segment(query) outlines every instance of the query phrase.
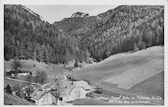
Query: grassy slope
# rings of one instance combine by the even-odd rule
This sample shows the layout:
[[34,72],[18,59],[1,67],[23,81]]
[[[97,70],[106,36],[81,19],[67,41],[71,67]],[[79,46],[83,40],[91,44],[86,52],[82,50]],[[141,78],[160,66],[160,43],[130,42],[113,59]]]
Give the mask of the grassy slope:
[[147,96],[159,96],[163,97],[164,87],[163,89],[164,83],[164,77],[163,79],[164,72],[162,72],[143,81],[135,85],[129,89],[128,90],[126,89],[118,88],[116,84],[113,84],[101,81],[100,83],[100,80],[103,80],[107,78],[105,77],[110,77],[111,75],[118,74],[124,72],[129,69],[133,68],[153,59],[154,58],[158,58],[163,60],[164,47],[156,46],[157,47],[152,47],[145,50],[143,50],[133,53],[124,53],[112,56],[96,64],[91,65],[84,68],[72,75],[73,76],[77,78],[89,80],[92,84],[96,84],[105,89],[124,92],[135,94]]
[[[51,65],[41,62],[34,61],[30,59],[28,60],[21,60],[19,61],[23,64],[22,65],[21,69],[34,69],[38,71],[44,71],[46,72],[48,76],[51,76],[44,82],[47,83],[52,81],[56,78],[52,77],[53,75],[56,76],[63,74],[63,72],[66,70],[57,65],[55,65],[49,64]],[[12,68],[12,65],[13,59],[9,61],[4,61],[4,69],[6,72],[6,69]],[[25,78],[20,78],[21,80],[25,80]],[[5,85],[7,84],[6,82]],[[35,68],[34,66],[35,64]]]
[[159,96],[163,98],[164,98],[164,72],[162,72],[158,74],[138,84],[132,87],[129,91],[130,92],[131,92],[144,95],[147,96]]
[[116,84],[113,84],[105,82],[101,82],[99,85],[105,89],[108,89],[106,90],[117,92],[131,94],[135,95],[139,95],[151,97],[153,96],[157,97],[155,96],[159,96],[163,98],[164,98],[164,72],[160,72],[162,73],[156,74],[156,75],[141,82],[135,85],[129,89],[118,88]]
[[120,88],[129,89],[133,86],[153,76],[163,71],[164,71],[163,60],[163,58],[155,58],[155,59],[148,61],[148,62],[133,68],[125,71],[121,73],[120,73],[117,75],[112,76],[102,81],[103,82],[108,82],[114,84],[118,84],[119,89]]
[[[42,62],[39,62],[35,61],[28,59],[30,60],[20,60],[20,61],[22,64],[22,69],[34,69],[38,71],[46,71],[48,75],[59,75],[63,73],[64,69],[63,70],[60,66],[56,65],[49,65]],[[7,68],[11,68],[12,66],[12,61],[14,60],[9,60],[11,61],[5,61],[4,63],[5,69],[4,67],[5,71]],[[35,66],[36,67],[33,66],[34,64]]]
[[11,88],[15,86],[16,86],[20,85],[18,86],[22,87],[26,85],[26,83],[24,83],[16,81],[11,80],[4,78],[4,87],[5,87],[9,84]]
[[11,95],[6,93],[4,93],[4,105],[32,105],[32,104],[25,100],[16,96]]
[[125,53],[114,55],[96,64],[90,65],[78,71],[74,74],[72,76],[76,77],[76,78],[89,80],[91,83],[95,84],[102,79],[110,75],[111,75],[122,72],[126,70],[134,67],[144,63],[154,58],[154,57],[158,57],[163,55],[163,51],[164,47],[159,47],[159,46],[157,47],[152,47],[145,50],[143,50],[133,53]]

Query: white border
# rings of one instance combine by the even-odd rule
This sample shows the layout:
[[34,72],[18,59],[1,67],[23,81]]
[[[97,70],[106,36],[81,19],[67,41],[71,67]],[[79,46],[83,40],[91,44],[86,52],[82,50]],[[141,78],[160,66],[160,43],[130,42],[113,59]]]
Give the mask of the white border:
[[144,5],[164,5],[166,2],[166,0],[3,0],[3,3],[6,4],[41,4],[39,5],[43,4],[46,5],[44,4],[51,5],[55,4],[59,5],[57,4],[70,5],[141,5],[139,4]]
[[[0,45],[1,50],[0,54],[1,58],[0,56],[1,65],[0,63],[1,70],[0,79],[1,77],[0,86],[1,84],[0,99],[1,99],[0,106],[2,107],[4,102],[3,86],[4,82],[3,76],[4,66],[4,34],[3,36],[4,28],[3,30],[4,21],[3,17],[4,17],[3,9],[3,5],[6,4],[14,4],[31,5],[67,5],[164,5],[165,9],[164,13],[165,17],[164,21],[165,27],[165,48],[164,46],[165,61],[164,66],[165,64],[165,80],[164,82],[165,86],[164,93],[165,91],[165,96],[164,103],[165,101],[164,107],[168,107],[168,99],[166,95],[168,95],[168,92],[165,90],[168,90],[167,84],[168,80],[168,76],[167,72],[168,66],[166,66],[168,63],[167,59],[168,51],[168,42],[166,42],[168,40],[167,33],[168,35],[167,28],[168,30],[167,26],[168,22],[167,20],[168,16],[168,10],[167,12],[168,6],[168,0],[0,0],[0,33],[1,37],[0,41],[1,45]],[[146,106],[149,107],[154,107],[152,106]],[[49,107],[51,106],[47,106],[45,107]],[[121,106],[119,107],[123,107],[125,106]],[[137,107],[139,106],[134,106]],[[8,107],[7,105],[6,107]]]

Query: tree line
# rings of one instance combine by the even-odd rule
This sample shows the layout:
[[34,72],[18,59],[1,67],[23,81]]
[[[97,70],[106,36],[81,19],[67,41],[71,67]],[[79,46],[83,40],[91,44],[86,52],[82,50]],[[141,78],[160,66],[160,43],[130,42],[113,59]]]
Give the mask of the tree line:
[[[114,54],[131,51],[135,51],[148,48],[148,47],[160,45],[164,46],[164,10],[162,6],[122,6],[117,8],[116,7],[116,12],[114,12],[109,15],[110,10],[107,13],[108,20],[104,20],[104,22],[98,24],[98,27],[96,27],[92,30],[87,32],[80,40],[81,43],[83,47],[87,47],[92,57],[98,61],[100,61]],[[104,16],[105,18],[105,12],[104,14],[103,18]]]
[[120,6],[112,10],[110,10],[97,16],[92,16],[84,18],[79,17],[69,18],[65,19],[57,23],[51,24],[43,21],[38,17],[32,14],[23,8],[19,5],[5,5],[4,8],[4,56],[5,60],[9,60],[17,56],[24,56],[28,59],[32,59],[43,62],[48,63],[52,63],[56,64],[61,63],[65,64],[70,61],[75,59],[77,63],[78,62],[86,61],[91,57],[98,61],[100,61],[114,54],[131,51],[135,51],[158,45],[164,45],[164,6]]
[[28,11],[24,9],[19,5],[5,5],[4,10],[4,56],[5,60],[9,60],[15,57],[16,56],[23,56],[27,59],[33,59],[39,61],[39,62],[52,63],[56,64],[61,63],[66,63],[72,59],[83,60],[86,55],[85,56],[86,50],[85,49],[81,49],[77,46],[80,45],[77,43],[75,38],[71,37],[62,30],[48,23],[41,21],[41,19],[28,12]]

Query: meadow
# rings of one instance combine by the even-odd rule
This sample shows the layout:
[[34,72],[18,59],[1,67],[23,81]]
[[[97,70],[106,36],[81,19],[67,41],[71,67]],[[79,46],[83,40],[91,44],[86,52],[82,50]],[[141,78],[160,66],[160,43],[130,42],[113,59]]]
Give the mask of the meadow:
[[78,79],[82,79],[87,80],[92,84],[107,90],[116,92],[127,93],[134,95],[155,96],[159,96],[163,98],[164,96],[164,67],[164,47],[160,46],[156,46],[154,47],[148,48],[144,50],[141,50],[136,52],[120,53],[122,54],[113,55],[106,59],[98,63],[87,66],[82,69],[71,75],[72,76]]

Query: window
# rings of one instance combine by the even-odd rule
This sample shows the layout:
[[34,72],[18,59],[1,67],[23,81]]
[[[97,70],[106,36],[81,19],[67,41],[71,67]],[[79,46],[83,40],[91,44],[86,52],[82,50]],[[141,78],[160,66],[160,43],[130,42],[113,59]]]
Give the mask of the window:
[[62,101],[62,97],[60,97],[59,100]]

